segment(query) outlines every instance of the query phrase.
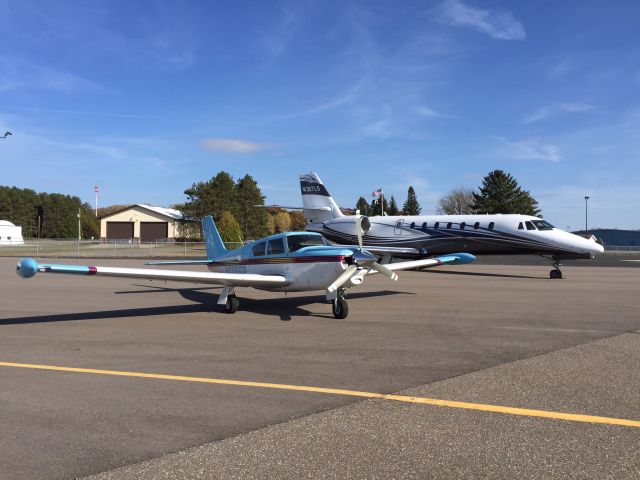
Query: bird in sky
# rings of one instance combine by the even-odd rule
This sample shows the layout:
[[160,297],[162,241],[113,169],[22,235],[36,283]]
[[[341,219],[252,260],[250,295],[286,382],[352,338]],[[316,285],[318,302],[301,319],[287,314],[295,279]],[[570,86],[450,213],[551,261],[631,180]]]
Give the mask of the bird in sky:
[[9,131],[7,131],[3,134],[5,135],[1,137],[0,138],[8,138],[6,137],[12,135],[13,134]]

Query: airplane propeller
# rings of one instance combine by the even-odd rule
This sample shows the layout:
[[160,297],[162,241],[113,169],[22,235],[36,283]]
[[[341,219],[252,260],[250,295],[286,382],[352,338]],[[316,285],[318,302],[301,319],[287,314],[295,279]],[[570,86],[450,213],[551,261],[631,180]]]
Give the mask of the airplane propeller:
[[354,253],[353,258],[353,263],[326,289],[330,292],[334,292],[360,274],[359,269],[363,268],[372,269],[383,274],[392,280],[397,281],[398,277],[395,273],[376,261],[374,256],[363,248],[363,234],[367,232],[370,228],[370,224],[367,218],[360,215],[360,211],[356,209],[357,225],[357,234],[359,250],[358,254]]

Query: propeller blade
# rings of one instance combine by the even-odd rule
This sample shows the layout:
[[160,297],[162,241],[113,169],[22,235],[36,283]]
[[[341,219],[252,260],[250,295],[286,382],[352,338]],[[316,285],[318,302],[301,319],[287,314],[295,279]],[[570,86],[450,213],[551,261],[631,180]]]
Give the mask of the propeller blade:
[[357,235],[359,248],[362,252],[363,245],[362,234],[363,233],[362,226],[362,218],[360,215],[360,211],[358,208],[355,213],[357,218]]
[[392,271],[383,265],[379,264],[378,262],[374,262],[371,266],[372,268],[380,273],[381,273],[390,278],[391,280],[396,281],[398,280],[398,276]]
[[337,290],[343,285],[350,280],[351,277],[357,273],[358,266],[354,264],[349,266],[345,270],[326,290],[331,293]]

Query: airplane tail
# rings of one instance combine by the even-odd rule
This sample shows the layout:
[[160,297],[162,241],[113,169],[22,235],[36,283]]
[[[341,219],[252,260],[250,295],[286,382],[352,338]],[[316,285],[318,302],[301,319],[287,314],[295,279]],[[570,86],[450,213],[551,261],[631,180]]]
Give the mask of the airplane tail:
[[202,221],[204,240],[208,259],[212,260],[224,254],[227,250],[216,227],[212,217],[210,216],[205,216]]
[[321,223],[336,218],[344,216],[337,204],[328,192],[317,173],[313,172],[300,175],[300,182],[303,205],[304,216],[310,224],[317,223]]

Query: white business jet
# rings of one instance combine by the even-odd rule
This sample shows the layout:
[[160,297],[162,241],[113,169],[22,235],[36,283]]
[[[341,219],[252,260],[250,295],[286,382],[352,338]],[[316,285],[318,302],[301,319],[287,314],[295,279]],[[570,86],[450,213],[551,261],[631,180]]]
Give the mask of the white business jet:
[[321,233],[329,240],[338,244],[357,244],[359,224],[364,231],[363,238],[364,248],[375,254],[398,257],[421,258],[444,255],[450,252],[461,251],[473,254],[532,254],[544,256],[552,260],[554,269],[550,273],[550,278],[563,278],[560,260],[571,259],[589,259],[604,252],[603,246],[597,243],[594,237],[587,239],[559,229],[541,218],[526,215],[508,214],[497,214],[393,216],[375,216],[369,217],[344,215],[325,187],[317,173],[300,174],[300,181],[304,215],[308,223],[306,230]]

